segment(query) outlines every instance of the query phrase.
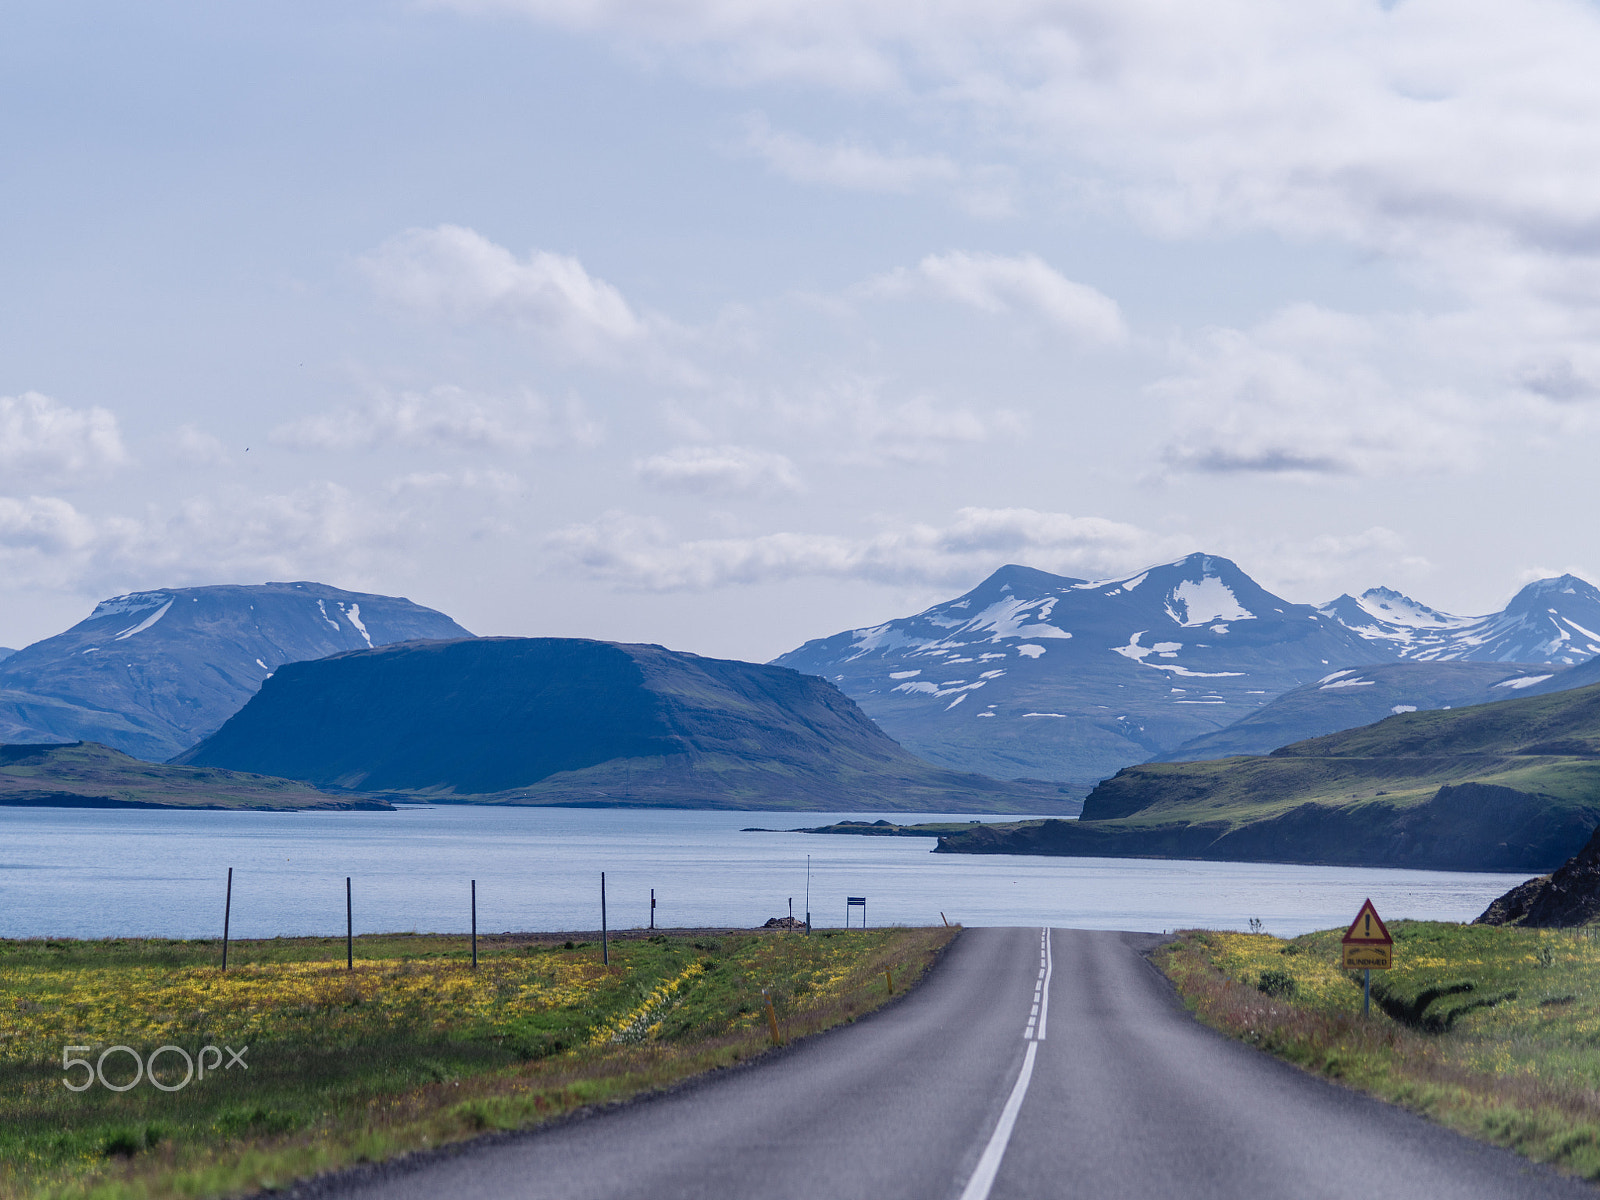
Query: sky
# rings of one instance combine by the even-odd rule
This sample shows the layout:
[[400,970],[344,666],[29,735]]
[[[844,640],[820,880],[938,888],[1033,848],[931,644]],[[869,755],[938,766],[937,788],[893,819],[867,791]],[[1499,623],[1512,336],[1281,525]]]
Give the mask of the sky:
[[1600,416],[1600,8],[1587,0],[1331,0],[1317,5],[1230,0],[474,0],[143,4],[10,0],[0,50],[0,645],[20,646],[71,626],[105,596],[161,587],[308,579],[433,605],[479,634],[600,637],[763,661],[812,638],[914,612],[1013,562],[1083,578],[1112,577],[1198,550],[1230,557],[1270,590],[1301,603],[1384,584],[1457,614],[1495,611],[1527,580],[1568,571],[1599,581]]

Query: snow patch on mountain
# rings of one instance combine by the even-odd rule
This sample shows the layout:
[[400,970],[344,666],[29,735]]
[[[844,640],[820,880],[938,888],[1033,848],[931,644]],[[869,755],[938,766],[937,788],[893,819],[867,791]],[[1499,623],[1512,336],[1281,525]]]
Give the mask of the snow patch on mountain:
[[148,610],[171,602],[172,596],[165,592],[151,592],[149,593],[134,593],[108,599],[98,603],[88,619],[93,620],[104,617]]
[[1515,690],[1520,690],[1553,678],[1553,674],[1543,674],[1539,675],[1524,676],[1502,681],[1492,686],[1499,688],[1507,688]]
[[114,639],[119,641],[131,637],[152,627],[169,611],[172,605],[172,600],[168,599],[166,603],[151,615],[140,622],[115,635]]
[[338,606],[361,636],[369,648],[373,648],[373,641],[365,625],[360,618],[360,603],[351,603],[347,609],[345,604],[341,602]]
[[1170,593],[1167,610],[1175,622],[1185,627],[1204,625],[1214,621],[1232,621],[1254,619],[1255,615],[1243,606],[1229,587],[1221,579],[1209,575],[1199,581],[1185,580]]

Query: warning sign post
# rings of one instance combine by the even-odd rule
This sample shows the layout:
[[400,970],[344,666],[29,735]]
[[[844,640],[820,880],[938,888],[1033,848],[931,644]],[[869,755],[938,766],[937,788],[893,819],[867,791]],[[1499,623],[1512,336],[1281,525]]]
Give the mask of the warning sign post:
[[1342,939],[1343,967],[1348,970],[1361,969],[1364,974],[1363,1015],[1370,1012],[1370,971],[1391,969],[1393,964],[1393,939],[1368,897]]

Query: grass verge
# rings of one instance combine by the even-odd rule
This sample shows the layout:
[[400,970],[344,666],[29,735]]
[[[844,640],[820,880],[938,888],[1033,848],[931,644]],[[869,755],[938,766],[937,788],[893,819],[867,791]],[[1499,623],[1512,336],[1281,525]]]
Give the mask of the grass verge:
[[[763,990],[770,994],[783,1041],[852,1020],[888,999],[888,971],[898,992],[916,983],[956,930],[897,929],[801,934],[664,934],[612,943],[607,967],[596,943],[520,938],[480,938],[480,967],[472,969],[461,937],[401,935],[357,938],[355,970],[345,970],[342,939],[285,939],[235,944],[224,976],[215,943],[154,940],[0,941],[0,1197],[117,1200],[235,1195],[492,1131],[530,1127],[587,1105],[618,1100],[752,1057],[771,1044]],[[132,1054],[109,1047],[128,1046],[149,1064],[151,1051],[171,1045],[139,1079]],[[186,1063],[214,1045],[204,1077],[186,1076]],[[64,1056],[88,1061],[63,1072]]]
[[1285,940],[1267,935],[1186,931],[1154,956],[1187,1004],[1203,1022],[1300,1066],[1431,1118],[1447,1126],[1595,1181],[1600,1178],[1600,939],[1589,931],[1549,931],[1396,921],[1395,971],[1373,973],[1373,1014],[1362,1017],[1360,974],[1339,967],[1340,929]]

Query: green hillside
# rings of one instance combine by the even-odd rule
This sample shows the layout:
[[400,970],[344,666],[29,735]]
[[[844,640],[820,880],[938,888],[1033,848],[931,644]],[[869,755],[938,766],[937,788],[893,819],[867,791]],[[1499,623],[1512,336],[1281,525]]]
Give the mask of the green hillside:
[[1600,820],[1600,687],[1596,686],[1460,709],[1401,714],[1362,728],[1296,743],[1264,756],[1242,756],[1208,762],[1147,764],[1126,768],[1099,785],[1086,800],[1082,820],[981,827],[940,840],[941,851],[1204,858],[1497,871],[1548,871],[1579,850]]
[[145,762],[91,741],[62,744],[0,744],[0,806],[97,808],[164,807],[291,810],[308,809],[388,809],[392,806],[375,798],[333,794],[290,780],[212,768],[167,766]]

